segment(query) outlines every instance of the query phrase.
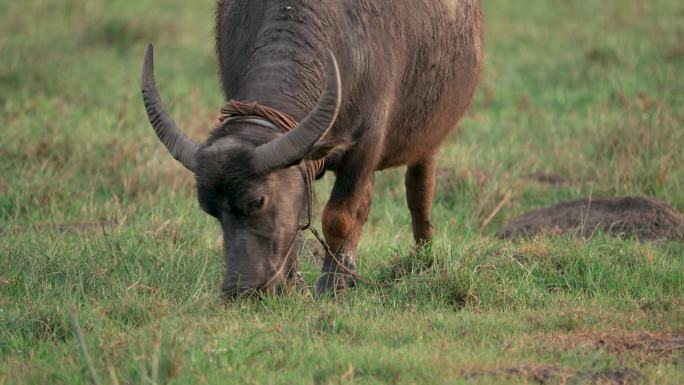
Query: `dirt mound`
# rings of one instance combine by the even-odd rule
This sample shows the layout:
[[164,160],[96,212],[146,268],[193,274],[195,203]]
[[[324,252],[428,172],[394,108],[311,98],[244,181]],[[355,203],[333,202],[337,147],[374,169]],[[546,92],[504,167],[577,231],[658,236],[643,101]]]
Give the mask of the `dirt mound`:
[[499,368],[474,372],[466,373],[463,378],[471,380],[489,377],[496,377],[511,378],[516,377],[525,379],[542,385],[551,384],[587,383],[596,384],[607,384],[624,385],[641,383],[642,376],[637,371],[627,368],[621,368],[598,371],[579,371],[552,365],[525,365],[527,366]]
[[684,239],[684,216],[672,207],[656,199],[645,197],[627,197],[621,198],[587,199],[561,203],[552,207],[533,210],[512,221],[509,225],[497,233],[498,238],[512,238],[520,236],[530,236],[542,233],[560,234],[569,233],[576,233],[582,236],[589,236],[599,229],[607,233],[622,236],[634,236],[643,241],[671,239]]
[[566,185],[572,183],[569,179],[563,176],[558,174],[548,173],[535,173],[524,176],[524,179],[534,181],[541,184],[558,185]]
[[609,331],[589,331],[570,334],[553,335],[543,338],[546,342],[545,346],[553,346],[568,350],[580,349],[591,350],[601,349],[618,355],[627,354],[638,357],[643,362],[653,359],[665,360],[678,357],[684,352],[684,334],[660,333],[641,331],[643,332],[629,332],[617,330]]

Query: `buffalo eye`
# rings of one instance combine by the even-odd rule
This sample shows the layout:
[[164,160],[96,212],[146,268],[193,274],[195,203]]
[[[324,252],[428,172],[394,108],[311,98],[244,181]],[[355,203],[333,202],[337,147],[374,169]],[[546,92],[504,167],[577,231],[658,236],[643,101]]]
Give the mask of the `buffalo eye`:
[[249,215],[251,215],[262,209],[264,205],[265,200],[264,196],[254,200],[248,203],[246,213]]

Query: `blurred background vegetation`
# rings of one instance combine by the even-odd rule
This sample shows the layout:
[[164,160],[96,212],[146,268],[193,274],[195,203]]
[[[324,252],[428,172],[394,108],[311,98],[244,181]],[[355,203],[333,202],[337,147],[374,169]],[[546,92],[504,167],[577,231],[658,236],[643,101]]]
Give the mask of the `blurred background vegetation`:
[[[217,225],[197,207],[193,178],[165,152],[148,125],[140,97],[139,72],[146,43],[156,43],[158,85],[171,113],[192,137],[201,141],[214,125],[222,101],[213,49],[213,1],[168,1],[0,0],[0,325],[0,383],[86,383],[88,379],[68,317],[70,304],[77,305],[85,338],[101,377],[128,383],[246,382],[251,383],[364,383],[459,382],[466,371],[535,363],[587,371],[627,367],[642,372],[641,382],[684,383],[681,350],[665,355],[622,354],[608,349],[582,349],[546,343],[548,336],[561,340],[589,330],[621,336],[638,331],[666,335],[684,333],[684,249],[681,243],[647,244],[599,236],[589,241],[543,237],[514,244],[494,240],[493,233],[510,219],[530,209],[585,196],[651,195],[684,211],[684,77],[684,3],[676,0],[576,0],[484,1],[486,22],[486,65],[472,110],[442,151],[433,221],[438,229],[434,254],[422,255],[411,250],[410,217],[404,203],[403,170],[391,170],[378,174],[371,215],[360,247],[360,273],[393,285],[386,289],[359,287],[338,301],[316,300],[305,296],[221,306],[217,298],[221,271],[220,240]],[[302,252],[304,278],[315,281],[319,254],[311,242]],[[317,185],[321,207],[333,182],[330,175]],[[510,199],[492,221],[485,220],[508,194]],[[547,184],[540,175],[559,181]]]

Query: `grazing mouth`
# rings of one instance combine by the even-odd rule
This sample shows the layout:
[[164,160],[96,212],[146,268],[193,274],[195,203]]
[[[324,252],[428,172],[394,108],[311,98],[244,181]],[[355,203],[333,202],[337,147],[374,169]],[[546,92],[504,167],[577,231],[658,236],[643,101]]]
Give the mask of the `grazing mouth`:
[[233,286],[222,287],[222,297],[231,299],[256,296],[264,294],[276,294],[291,293],[298,290],[303,290],[306,286],[302,275],[298,270],[298,263],[297,254],[295,248],[297,238],[295,237],[288,248],[286,255],[280,265],[276,265],[271,260],[272,272],[269,276],[261,285],[253,287],[246,287],[237,285]]
[[274,272],[259,288],[259,290],[270,293],[273,292],[280,292],[286,289],[291,288],[299,283],[303,284],[303,279],[298,270],[297,255],[294,251],[294,238],[280,267],[277,267],[271,263],[274,267]]
[[[246,298],[252,298],[257,299],[261,298],[265,295],[275,295],[288,294],[298,292],[304,292],[306,289],[303,277],[296,269],[292,269],[283,280],[276,282],[271,282],[270,286],[268,281],[261,286],[256,288],[252,287],[240,287],[222,288],[222,296],[224,300],[234,300]],[[282,276],[276,276],[276,278],[282,278]],[[272,277],[269,281],[274,281]]]

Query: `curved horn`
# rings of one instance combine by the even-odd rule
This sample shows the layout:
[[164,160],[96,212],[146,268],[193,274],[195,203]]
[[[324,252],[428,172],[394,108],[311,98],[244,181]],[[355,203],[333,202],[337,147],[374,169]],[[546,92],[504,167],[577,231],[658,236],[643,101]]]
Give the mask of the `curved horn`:
[[199,146],[186,136],[178,127],[165,108],[157,90],[154,74],[153,53],[153,46],[148,44],[142,71],[142,94],[147,114],[158,138],[165,146],[174,158],[190,170],[194,172],[196,164],[195,154]]
[[254,161],[256,170],[262,174],[291,164],[304,158],[315,144],[325,135],[335,122],[340,107],[341,97],[341,83],[338,65],[334,55],[331,51],[327,51],[326,58],[326,85],[315,109],[292,131],[270,142],[256,148]]

